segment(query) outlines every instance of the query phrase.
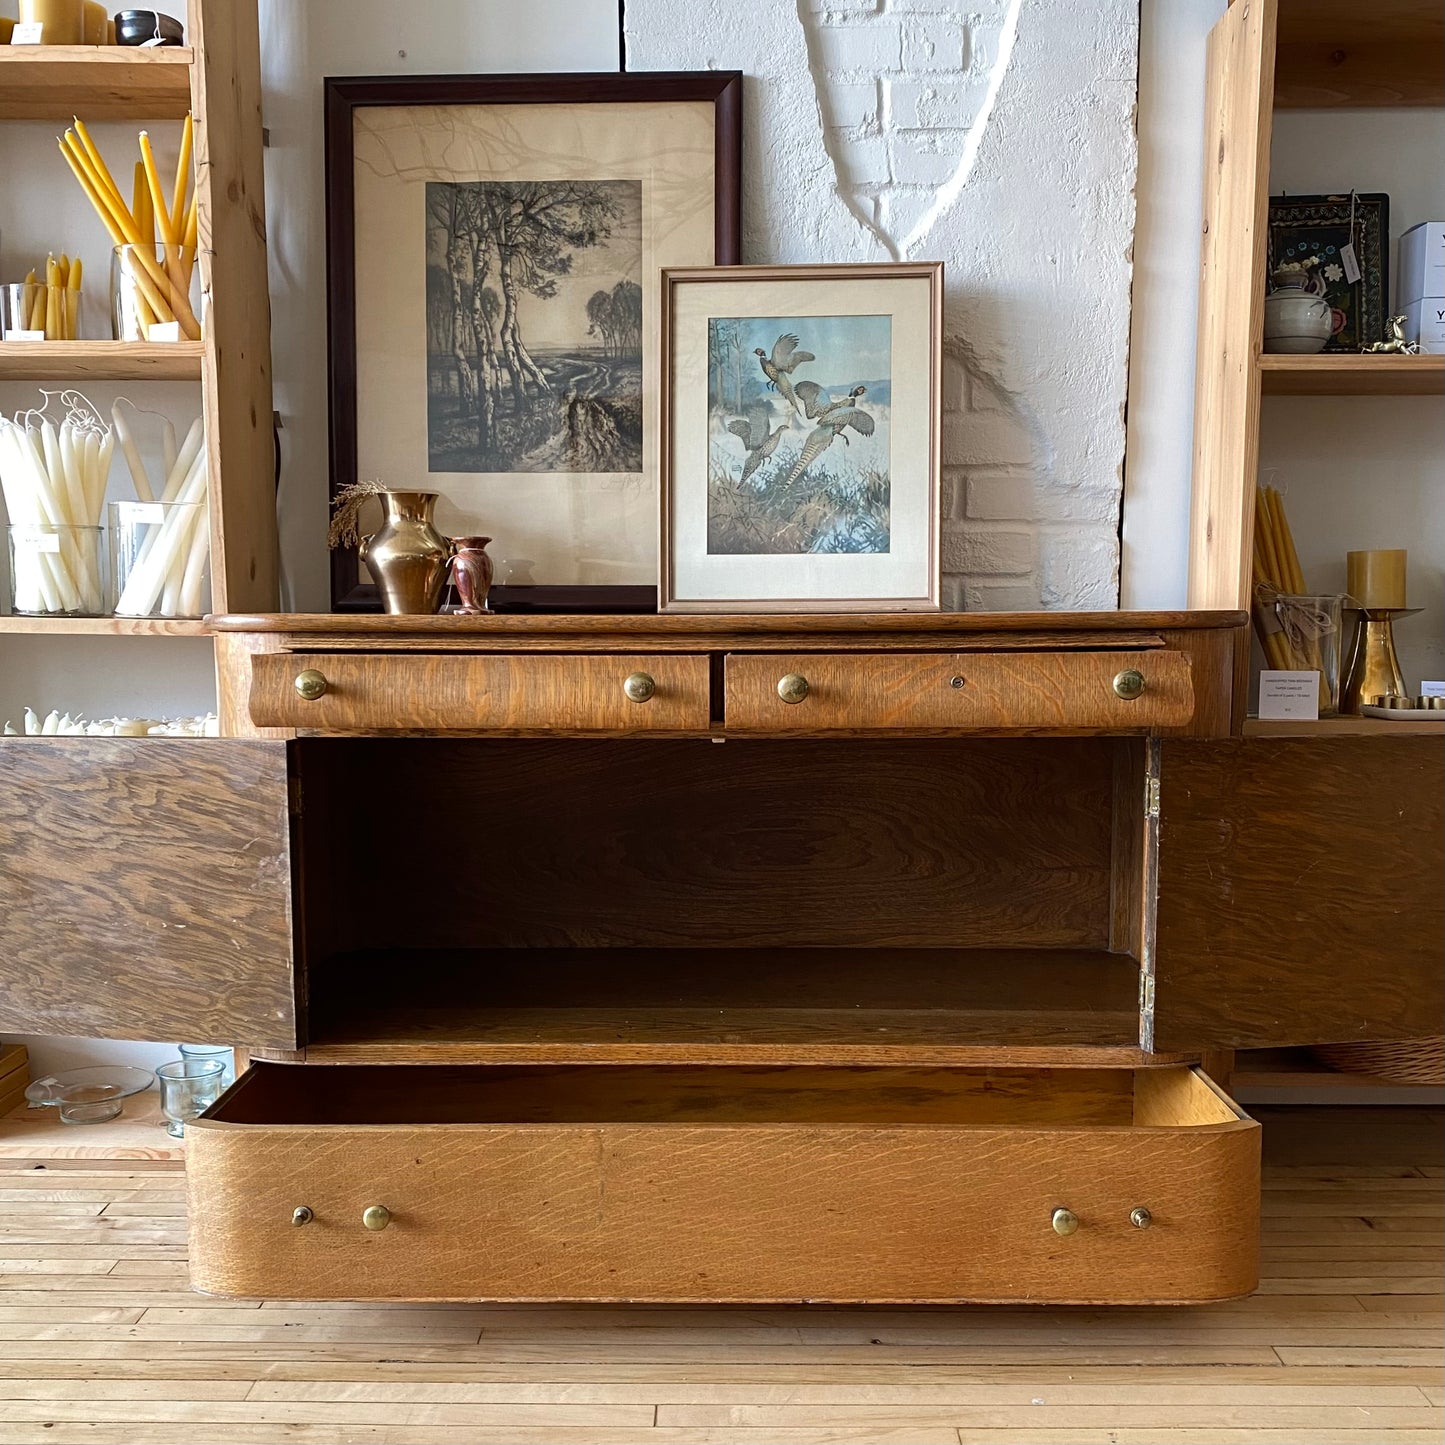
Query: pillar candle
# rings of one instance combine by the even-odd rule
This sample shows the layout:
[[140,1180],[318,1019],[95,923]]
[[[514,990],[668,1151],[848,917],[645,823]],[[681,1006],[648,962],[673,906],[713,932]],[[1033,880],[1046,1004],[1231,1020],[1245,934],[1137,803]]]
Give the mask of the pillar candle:
[[43,28],[41,34],[43,44],[82,44],[84,34],[84,0],[19,0],[19,23],[40,23]]
[[105,5],[98,0],[83,0],[84,44],[99,46],[107,43],[108,37],[109,18]]
[[1348,552],[1347,557],[1347,592],[1364,607],[1370,609],[1406,608],[1406,573],[1407,551],[1403,549],[1376,549]]
[[11,43],[15,22],[14,18],[6,17],[0,17],[0,45],[7,45]]

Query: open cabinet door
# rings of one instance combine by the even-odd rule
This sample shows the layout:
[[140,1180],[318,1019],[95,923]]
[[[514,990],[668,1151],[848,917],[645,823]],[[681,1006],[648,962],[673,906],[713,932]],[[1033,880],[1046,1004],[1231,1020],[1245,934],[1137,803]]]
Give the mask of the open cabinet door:
[[1437,1036],[1445,1016],[1445,919],[1445,747],[1438,736],[1250,737],[1215,743],[1163,741],[1156,969],[1156,1047],[1167,1052]]
[[291,854],[286,743],[273,741],[27,738],[0,743],[0,1031],[228,1043],[290,1050],[299,1038],[291,922]]

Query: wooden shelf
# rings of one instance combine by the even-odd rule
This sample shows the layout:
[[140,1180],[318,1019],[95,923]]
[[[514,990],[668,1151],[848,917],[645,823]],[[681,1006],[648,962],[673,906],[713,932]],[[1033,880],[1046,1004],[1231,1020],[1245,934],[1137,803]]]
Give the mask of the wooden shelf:
[[103,617],[93,618],[0,616],[0,635],[73,636],[106,636],[145,637],[164,636],[205,637],[209,635],[206,625],[201,619],[183,619]]
[[1101,1066],[1138,1064],[1138,968],[1133,958],[1100,950],[797,948],[793,949],[514,949],[362,953],[330,959],[312,975],[309,1061],[338,1062],[475,1062],[946,1063],[1064,1060]]
[[204,342],[148,343],[102,341],[58,341],[50,342],[0,342],[0,380],[113,380],[117,381],[162,380],[187,381],[200,379],[204,349]]
[[31,1109],[24,1104],[0,1119],[0,1159],[55,1160],[141,1160],[180,1165],[184,1157],[184,1140],[173,1139],[166,1131],[157,1088],[153,1087],[123,1101],[123,1113],[112,1122],[90,1125],[70,1125],[62,1123],[55,1108]]
[[1394,737],[1410,736],[1427,737],[1445,737],[1445,713],[1439,713],[1418,722],[1360,716],[1337,717],[1314,720],[1269,720],[1254,718],[1246,719],[1243,734],[1247,737],[1284,737],[1317,738],[1357,736]]
[[1445,40],[1445,12],[1437,0],[1376,0],[1364,5],[1358,0],[1280,0],[1273,102],[1277,108],[1388,107],[1445,105],[1445,69],[1440,62]]
[[0,119],[70,120],[75,114],[86,120],[183,118],[191,106],[190,71],[193,54],[190,48],[168,47],[155,48],[74,46],[0,46]]
[[1299,355],[1266,354],[1258,358],[1263,390],[1266,395],[1381,395],[1412,396],[1445,395],[1445,355],[1359,355],[1337,354]]
[[1331,1069],[1303,1047],[1244,1051],[1237,1055],[1228,1092],[1242,1102],[1285,1103],[1375,1104],[1400,1103],[1436,1104],[1445,1100],[1445,1090],[1438,1086],[1383,1079],[1373,1075]]

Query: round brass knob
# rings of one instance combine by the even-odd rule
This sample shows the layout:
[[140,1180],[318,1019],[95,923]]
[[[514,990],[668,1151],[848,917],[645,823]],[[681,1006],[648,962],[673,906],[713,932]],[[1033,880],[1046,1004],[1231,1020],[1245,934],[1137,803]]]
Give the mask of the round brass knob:
[[299,1206],[294,1209],[291,1219],[292,1226],[301,1226],[311,1222],[315,1218],[312,1209],[306,1206]]
[[304,701],[316,701],[328,691],[328,681],[324,674],[316,669],[308,668],[299,673],[295,678],[294,685],[296,692]]
[[788,674],[781,678],[777,685],[778,696],[786,704],[800,704],[809,694],[809,685],[807,679],[799,674]]
[[1079,1229],[1079,1218],[1070,1210],[1066,1208],[1057,1208],[1052,1213],[1051,1222],[1053,1230],[1061,1236],[1070,1236]]
[[362,1222],[365,1228],[372,1231],[379,1231],[385,1229],[391,1221],[391,1213],[385,1206],[374,1205],[366,1208],[362,1215]]
[[1139,670],[1130,668],[1120,672],[1113,678],[1113,689],[1120,698],[1126,700],[1136,700],[1145,690],[1145,678]]
[[1139,1230],[1147,1229],[1151,1226],[1153,1221],[1151,1212],[1145,1207],[1141,1206],[1133,1209],[1129,1216],[1131,1225]]
[[652,676],[644,672],[636,672],[629,675],[624,681],[623,688],[626,697],[634,703],[645,703],[653,697],[656,691],[656,683]]

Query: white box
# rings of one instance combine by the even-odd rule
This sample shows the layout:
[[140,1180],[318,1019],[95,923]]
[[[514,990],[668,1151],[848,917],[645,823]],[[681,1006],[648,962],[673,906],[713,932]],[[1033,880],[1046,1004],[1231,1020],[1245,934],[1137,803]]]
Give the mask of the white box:
[[1397,306],[1402,310],[1419,299],[1445,296],[1445,221],[1431,221],[1418,224],[1401,235],[1398,244],[1398,271],[1396,279]]
[[1418,342],[1420,351],[1425,354],[1445,354],[1445,295],[1410,302],[1402,309],[1405,316],[1405,337],[1407,341]]

